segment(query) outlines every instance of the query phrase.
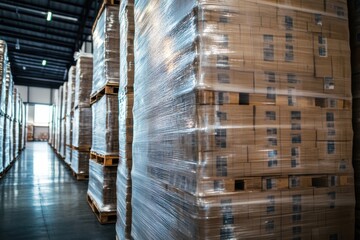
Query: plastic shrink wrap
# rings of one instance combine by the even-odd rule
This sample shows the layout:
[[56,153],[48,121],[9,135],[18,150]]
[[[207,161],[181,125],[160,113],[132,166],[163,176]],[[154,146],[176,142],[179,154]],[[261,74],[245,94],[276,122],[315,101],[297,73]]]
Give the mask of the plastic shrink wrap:
[[116,181],[117,167],[106,167],[90,159],[89,164],[89,175],[88,194],[96,203],[100,212],[111,212],[116,211]]
[[76,66],[72,66],[69,68],[68,75],[68,86],[67,103],[66,112],[66,116],[71,116],[73,112],[75,95],[75,91],[76,75]]
[[90,152],[88,151],[80,151],[76,149],[72,149],[72,157],[71,168],[76,174],[80,175],[87,175],[89,172],[89,164]]
[[91,108],[77,108],[74,110],[73,127],[73,147],[72,152],[71,167],[75,173],[87,174],[89,171],[89,167],[90,149],[92,142],[92,113]]
[[133,117],[132,113],[134,100],[133,90],[134,76],[134,29],[134,0],[122,0],[120,6],[119,14],[120,32],[120,71],[119,98],[119,156],[120,158],[118,168],[116,188],[117,194],[117,214],[116,231],[118,239],[131,239],[131,228],[132,220],[131,216],[132,212],[131,208],[132,188],[131,178],[132,158],[133,123]]
[[118,124],[119,126],[118,117],[119,112],[118,107],[118,99],[117,95],[108,95],[106,94],[99,100],[92,105],[92,114],[93,118],[92,129],[92,146],[91,151],[95,152],[102,155],[113,155],[118,156],[119,152],[119,142],[118,138],[119,132]]
[[61,124],[60,125],[61,118],[61,110],[62,106],[61,106],[63,91],[63,86],[60,86],[59,88],[56,105],[56,112],[55,129],[55,148],[58,153],[59,153],[60,147],[61,126],[60,128]]
[[66,113],[68,94],[68,82],[64,82],[62,90],[63,90],[62,98],[61,103],[61,111],[60,126],[61,130],[60,141],[60,147],[59,151],[61,156],[64,158],[65,158],[66,150],[66,135],[67,131],[66,122]]
[[6,119],[5,117],[4,123],[5,121],[4,130],[4,145],[3,149],[4,159],[4,165],[3,163],[4,168],[8,167],[12,161],[13,154],[12,153],[12,148],[13,126],[11,118],[12,114],[12,105],[13,87],[12,76],[11,72],[10,63],[8,63],[7,66],[7,70],[5,80],[5,113]]
[[7,47],[6,42],[0,40],[0,175],[3,171],[5,166],[4,143],[4,138],[5,134],[4,130],[5,118],[5,87],[6,82],[7,66]]
[[353,105],[352,109],[353,111],[354,144],[353,149],[353,163],[355,175],[355,189],[356,199],[355,220],[356,218],[355,227],[355,239],[360,239],[360,194],[360,153],[359,149],[360,145],[360,83],[360,38],[358,37],[360,32],[360,6],[358,1],[350,0],[348,1],[349,11],[349,19],[351,50],[351,55],[352,59],[351,63],[352,69],[352,83]]
[[91,108],[78,108],[74,110],[73,129],[73,136],[72,143],[73,141],[73,146],[78,148],[81,147],[88,147],[88,149],[90,149],[92,142],[92,113]]
[[346,2],[337,0],[301,1],[265,1],[161,0],[155,1],[135,0],[135,83],[133,160],[132,239],[354,239],[354,189],[352,159],[351,92],[350,85],[350,58]]
[[93,42],[94,66],[96,66],[93,70],[93,77],[92,94],[96,93],[104,86],[109,84],[118,86],[119,82],[119,24],[118,19],[119,5],[105,5],[102,12],[99,16],[93,30]]
[[72,138],[73,118],[74,99],[75,95],[75,84],[76,68],[75,66],[71,66],[68,73],[68,90],[67,99],[66,120],[66,150],[65,159],[66,163],[71,164],[72,152],[71,148],[72,144]]
[[93,69],[93,59],[92,54],[81,53],[78,58],[76,64],[76,70],[75,91],[74,108],[81,107],[90,107],[90,103],[89,99],[92,87]]

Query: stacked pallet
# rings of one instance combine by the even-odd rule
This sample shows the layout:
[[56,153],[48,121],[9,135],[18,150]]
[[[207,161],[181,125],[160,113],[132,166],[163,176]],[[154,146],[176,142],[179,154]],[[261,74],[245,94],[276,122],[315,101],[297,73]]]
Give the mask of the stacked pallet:
[[7,46],[5,42],[0,40],[0,175],[2,175],[5,169],[5,162],[4,147],[4,138],[5,134],[4,130],[5,116],[6,107],[5,100],[5,90],[6,90],[5,86],[7,70]]
[[13,147],[12,143],[13,135],[13,126],[12,122],[13,108],[13,88],[14,90],[12,75],[11,73],[10,62],[7,66],[6,81],[5,85],[6,83],[5,103],[7,107],[6,106],[5,116],[6,116],[5,120],[4,129],[5,133],[4,138],[4,152],[5,160],[4,158],[5,166],[9,166],[13,161]]
[[26,120],[23,111],[24,107],[22,102],[20,96],[14,86],[10,65],[8,61],[7,48],[6,42],[0,40],[0,147],[0,177],[2,177],[12,165],[15,160],[18,156],[21,150],[25,147],[25,143],[21,143],[22,138],[19,137],[23,136],[20,132],[22,126]]
[[134,129],[132,183],[132,239],[353,239],[354,205],[353,172],[351,161],[352,136],[351,119],[350,65],[348,39],[346,2],[337,0],[301,1],[224,1],[220,4],[216,1],[150,1],[140,0],[136,2],[135,71]]
[[360,6],[356,1],[350,0],[349,3],[349,16],[351,51],[352,60],[351,64],[352,68],[352,83],[353,105],[352,109],[353,111],[353,120],[354,136],[353,161],[355,176],[356,207],[355,214],[356,219],[355,230],[355,239],[360,239],[360,149],[359,151],[360,143],[360,78],[360,40],[359,36],[360,30]]
[[93,73],[93,77],[92,92],[90,98],[93,119],[92,128],[92,142],[90,160],[90,170],[88,194],[89,204],[97,209],[95,212],[101,223],[114,223],[116,220],[116,174],[119,157],[119,143],[118,138],[119,134],[118,121],[118,116],[119,112],[118,105],[119,71],[119,34],[118,17],[119,5],[108,4],[104,3],[101,8],[93,28],[93,38],[94,54],[93,63],[95,67]]
[[61,132],[60,136],[60,140],[59,153],[62,159],[65,159],[66,153],[66,134],[67,130],[66,125],[66,117],[68,93],[68,82],[64,82],[62,90],[61,110],[60,119],[60,132]]
[[58,156],[61,158],[60,153],[60,137],[62,133],[61,130],[61,111],[62,107],[63,91],[63,86],[60,86],[58,92],[58,94],[56,100],[55,108],[54,125],[54,138],[55,146],[54,148]]
[[126,1],[121,1],[119,14],[120,30],[120,75],[119,98],[119,148],[120,156],[117,177],[116,189],[117,193],[117,216],[116,231],[118,239],[131,239],[131,225],[132,221],[131,200],[132,195],[131,180],[132,156],[133,126],[133,117],[132,112],[134,101],[133,87],[134,79],[134,47],[133,43],[134,39],[134,32],[135,28],[134,23],[134,0],[124,0]]
[[67,98],[66,115],[65,119],[66,123],[65,122],[66,128],[66,139],[65,143],[66,147],[65,152],[66,150],[65,157],[65,162],[69,165],[71,164],[72,154],[72,147],[71,149],[72,143],[72,133],[73,115],[75,91],[75,84],[76,70],[75,66],[71,66],[68,73],[68,91]]
[[89,167],[90,149],[92,142],[92,112],[90,107],[89,98],[92,86],[93,58],[91,54],[81,54],[78,58],[76,64],[75,90],[74,103],[74,113],[72,129],[72,150],[71,169],[78,180],[89,179]]

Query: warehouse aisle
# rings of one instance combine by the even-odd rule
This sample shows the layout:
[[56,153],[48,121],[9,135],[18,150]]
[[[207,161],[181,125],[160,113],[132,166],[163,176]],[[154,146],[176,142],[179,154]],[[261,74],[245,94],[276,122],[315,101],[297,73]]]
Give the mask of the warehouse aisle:
[[66,239],[83,240],[97,239],[102,240],[115,239],[115,225],[100,225],[91,211],[86,201],[87,182],[79,182],[75,181],[70,172],[61,161],[59,161],[49,145],[46,143],[38,143],[28,143],[27,148],[22,154],[20,160],[16,161],[14,165],[0,182],[0,239],[5,240],[32,239],[36,240],[49,239]]

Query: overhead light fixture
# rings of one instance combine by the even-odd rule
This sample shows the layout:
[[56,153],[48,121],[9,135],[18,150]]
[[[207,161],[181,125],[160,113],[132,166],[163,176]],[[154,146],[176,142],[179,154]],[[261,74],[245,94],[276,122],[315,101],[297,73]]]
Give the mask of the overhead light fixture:
[[43,60],[42,63],[43,66],[46,66],[47,62],[46,60]]
[[26,66],[23,66],[23,70],[26,70]]
[[47,21],[51,21],[52,19],[52,13],[53,12],[49,11],[47,13],[47,18],[46,19]]

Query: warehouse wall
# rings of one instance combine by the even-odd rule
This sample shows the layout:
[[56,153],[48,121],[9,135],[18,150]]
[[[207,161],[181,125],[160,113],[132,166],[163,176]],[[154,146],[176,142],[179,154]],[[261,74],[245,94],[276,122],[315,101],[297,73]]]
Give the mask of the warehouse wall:
[[45,104],[49,104],[49,105],[53,104],[53,99],[55,99],[54,95],[56,95],[58,90],[56,89],[47,88],[33,87],[17,85],[14,86],[18,89],[18,90],[24,103]]

